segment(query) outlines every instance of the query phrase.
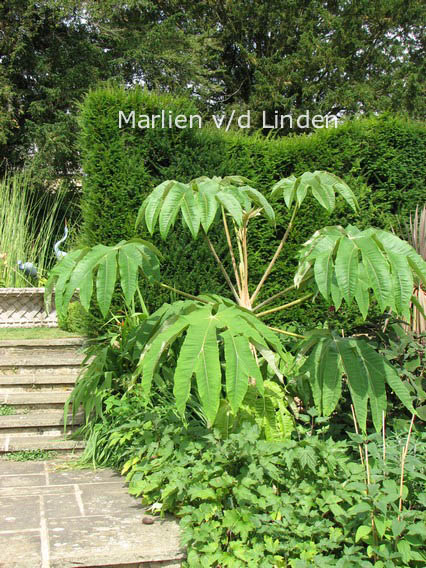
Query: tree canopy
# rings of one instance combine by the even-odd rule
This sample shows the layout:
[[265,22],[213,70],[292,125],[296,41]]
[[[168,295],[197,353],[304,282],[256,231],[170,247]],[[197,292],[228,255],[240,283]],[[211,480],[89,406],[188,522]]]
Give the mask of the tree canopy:
[[275,112],[298,114],[307,110],[313,113],[349,115],[362,112],[401,112],[415,118],[424,118],[424,25],[426,8],[420,0],[339,1],[303,0],[236,0],[221,2],[210,0],[195,2],[184,0],[130,0],[126,3],[68,0],[60,3],[55,0],[5,0],[0,7],[0,159],[2,167],[35,161],[40,176],[47,179],[72,178],[79,169],[79,157],[76,144],[78,103],[89,89],[100,81],[110,79],[129,85],[142,82],[148,89],[191,95],[203,113],[234,109],[252,111],[254,128],[260,128],[262,111],[269,117]]

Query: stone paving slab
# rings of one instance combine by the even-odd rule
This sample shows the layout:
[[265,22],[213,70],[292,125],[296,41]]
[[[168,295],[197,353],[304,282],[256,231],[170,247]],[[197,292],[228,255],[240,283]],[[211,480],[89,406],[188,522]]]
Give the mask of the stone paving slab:
[[[7,568],[11,566],[22,568],[37,568],[41,566],[40,561],[40,548],[41,544],[39,528],[35,531],[21,532],[17,532],[9,534],[4,534],[0,533],[0,548],[3,552],[0,562],[0,568]],[[15,563],[10,563],[10,556],[7,552],[11,550],[19,550],[21,560],[19,560]]]
[[102,568],[178,568],[185,555],[179,544],[179,531],[177,522],[172,518],[156,519],[153,524],[144,524],[142,520],[146,513],[139,500],[129,495],[123,478],[111,470],[93,470],[64,469],[64,464],[56,460],[43,462],[15,462],[0,459],[0,568],[75,568],[79,567]]

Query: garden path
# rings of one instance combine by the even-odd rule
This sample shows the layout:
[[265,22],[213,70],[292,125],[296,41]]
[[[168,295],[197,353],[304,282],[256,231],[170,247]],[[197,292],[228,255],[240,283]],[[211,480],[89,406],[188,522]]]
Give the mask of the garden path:
[[150,517],[137,499],[128,494],[123,478],[109,469],[83,470],[71,467],[69,462],[63,458],[59,460],[17,462],[0,459],[0,568],[73,568],[78,567],[177,568],[185,556],[179,545],[178,523],[172,518],[163,519]]

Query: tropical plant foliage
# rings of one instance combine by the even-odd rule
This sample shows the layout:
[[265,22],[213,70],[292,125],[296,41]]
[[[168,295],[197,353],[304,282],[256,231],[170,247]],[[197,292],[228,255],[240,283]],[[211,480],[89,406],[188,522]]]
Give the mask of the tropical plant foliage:
[[409,393],[399,378],[398,373],[365,339],[355,338],[343,338],[336,333],[328,330],[315,330],[302,344],[300,353],[309,355],[301,369],[301,373],[308,372],[314,400],[316,406],[323,415],[328,416],[334,411],[341,395],[341,374],[345,374],[353,402],[357,419],[362,431],[366,431],[367,413],[367,405],[369,401],[373,423],[376,429],[380,431],[386,407],[386,392],[385,388],[386,382],[410,412],[414,412]]
[[[186,301],[165,305],[141,323],[137,336],[138,353],[133,376],[135,381],[141,380],[143,391],[148,398],[154,376],[165,372],[165,362],[173,360],[173,390],[178,411],[182,416],[193,385],[193,376],[203,412],[210,425],[214,424],[221,404],[221,397],[225,398],[232,414],[236,415],[242,406],[250,384],[255,384],[260,396],[265,396],[262,369],[268,368],[277,384],[287,385],[279,366],[285,363],[285,354],[275,332],[303,339],[301,355],[307,357],[301,371],[308,376],[316,405],[327,416],[334,410],[340,397],[343,377],[346,377],[361,429],[366,430],[368,400],[371,408],[374,426],[379,430],[386,407],[385,383],[389,385],[407,408],[414,412],[408,392],[391,366],[364,340],[341,338],[330,332],[313,333],[308,338],[280,329],[270,328],[259,319],[312,298],[318,291],[338,309],[343,299],[349,304],[355,300],[365,318],[373,298],[382,312],[389,308],[397,314],[407,315],[412,297],[414,278],[426,283],[426,263],[409,244],[382,230],[333,227],[326,227],[318,231],[303,247],[294,283],[259,304],[257,298],[290,234],[295,216],[304,200],[311,196],[330,213],[335,207],[336,195],[341,195],[355,211],[359,210],[356,197],[344,181],[327,172],[315,171],[281,180],[272,187],[272,198],[282,197],[291,212],[291,219],[273,257],[256,287],[249,282],[248,249],[248,229],[251,218],[262,215],[273,225],[275,216],[272,204],[243,177],[198,178],[186,184],[171,180],[158,185],[141,205],[137,223],[144,222],[152,235],[158,224],[161,235],[165,240],[179,215],[194,239],[201,233],[206,240],[235,300],[214,296],[194,296],[160,281],[158,251],[148,242],[136,239],[110,247],[100,245],[71,253],[52,271],[48,291],[56,284],[56,306],[60,315],[78,290],[84,308],[88,309],[96,283],[96,298],[103,315],[108,312],[118,279],[127,305],[131,305],[138,290],[138,270],[150,282],[169,289],[186,297]],[[212,225],[221,215],[233,273],[228,272],[208,234]],[[291,302],[261,311],[263,307],[291,291],[307,288],[311,289]]]
[[[152,319],[148,318],[141,328],[141,333],[148,330],[136,374],[141,375],[143,392],[149,394],[152,380],[162,354],[181,338],[185,338],[180,343],[174,375],[174,393],[178,410],[183,414],[190,393],[192,376],[195,375],[197,387],[202,406],[211,425],[214,421],[219,408],[222,386],[224,384],[227,399],[234,414],[238,411],[245,397],[250,380],[254,381],[260,394],[264,394],[263,380],[258,361],[262,356],[270,362],[276,376],[282,380],[282,375],[275,363],[275,355],[283,356],[283,352],[279,339],[268,327],[251,313],[236,306],[219,303],[199,304],[190,301],[181,303],[178,311],[174,303],[172,315],[169,311],[152,333]],[[222,379],[221,358],[224,362],[224,383]]]
[[343,299],[350,305],[354,299],[365,319],[368,313],[370,302],[370,292],[374,292],[374,297],[383,313],[388,307],[396,314],[409,318],[409,311],[413,290],[414,277],[426,286],[425,262],[410,245],[391,233],[381,230],[371,228],[361,231],[351,225],[344,229],[340,227],[326,227],[316,232],[312,238],[305,244],[300,256],[300,266],[295,277],[296,284],[305,277],[308,270],[313,269],[316,283],[321,294],[327,299],[331,296],[334,304],[338,309]]
[[80,300],[85,310],[89,309],[94,289],[94,278],[96,285],[96,297],[100,310],[104,316],[108,313],[111,303],[117,279],[119,279],[126,303],[130,305],[138,289],[138,274],[139,270],[148,281],[152,282],[159,281],[160,275],[158,258],[162,254],[150,243],[137,238],[129,241],[122,241],[115,246],[109,247],[100,244],[92,248],[77,249],[68,254],[51,272],[46,290],[46,298],[48,298],[55,283],[55,299],[57,312],[61,316],[65,316],[67,308],[73,296],[78,291]]
[[188,185],[173,180],[164,182],[157,186],[145,200],[138,214],[137,225],[144,220],[149,231],[152,236],[158,222],[160,234],[165,239],[176,220],[178,213],[181,212],[183,224],[190,230],[193,239],[197,237],[200,227],[207,233],[215,219],[219,209],[223,208],[239,227],[243,226],[244,216],[255,207],[273,224],[275,220],[274,211],[266,198],[256,189],[248,185],[251,181],[241,176],[228,176],[224,178],[215,177],[211,179],[204,176],[191,181]]

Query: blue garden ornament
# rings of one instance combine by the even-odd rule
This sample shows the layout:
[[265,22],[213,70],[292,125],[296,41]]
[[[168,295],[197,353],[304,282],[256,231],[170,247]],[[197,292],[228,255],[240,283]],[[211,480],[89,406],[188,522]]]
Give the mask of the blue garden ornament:
[[37,278],[38,274],[37,269],[31,262],[26,262],[24,263],[20,260],[18,260],[17,265],[18,265],[18,269],[22,271],[24,275],[30,277]]

